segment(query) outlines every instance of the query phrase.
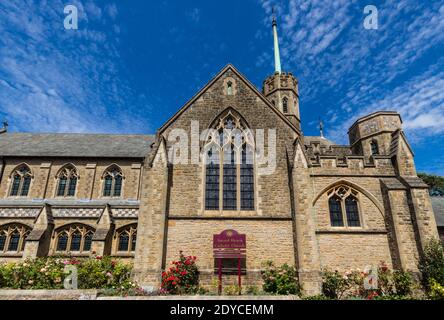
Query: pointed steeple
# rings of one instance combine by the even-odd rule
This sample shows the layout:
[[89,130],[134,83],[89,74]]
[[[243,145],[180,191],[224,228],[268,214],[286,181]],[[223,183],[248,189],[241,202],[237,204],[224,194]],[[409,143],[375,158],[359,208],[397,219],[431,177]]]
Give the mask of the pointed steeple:
[[277,23],[275,14],[275,10],[273,7],[273,19],[272,24],[274,39],[274,46],[275,66],[275,72],[281,74],[282,71],[281,68],[280,52],[279,47],[279,41],[277,29]]
[[320,133],[320,137],[325,139],[324,134],[324,124],[322,120],[323,119],[319,119],[319,125]]

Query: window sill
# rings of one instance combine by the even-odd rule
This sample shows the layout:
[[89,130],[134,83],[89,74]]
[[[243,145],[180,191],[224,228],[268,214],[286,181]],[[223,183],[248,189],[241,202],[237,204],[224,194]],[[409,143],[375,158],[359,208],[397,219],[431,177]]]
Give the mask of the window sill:
[[23,253],[18,253],[14,252],[10,253],[5,252],[7,253],[0,253],[0,258],[21,258],[23,257]]
[[135,254],[133,253],[116,253],[112,255],[112,257],[121,258],[134,258]]
[[82,258],[87,257],[91,257],[92,255],[92,253],[90,252],[86,253],[74,252],[55,252],[50,256],[72,257],[80,257]]
[[227,210],[204,210],[202,215],[205,216],[229,217],[240,217],[257,216],[257,211],[255,210],[248,211],[240,210],[231,210],[233,211]]
[[366,229],[357,227],[355,228],[344,228],[340,227],[342,228],[336,228],[322,229],[316,230],[316,234],[388,234],[387,230],[381,229]]

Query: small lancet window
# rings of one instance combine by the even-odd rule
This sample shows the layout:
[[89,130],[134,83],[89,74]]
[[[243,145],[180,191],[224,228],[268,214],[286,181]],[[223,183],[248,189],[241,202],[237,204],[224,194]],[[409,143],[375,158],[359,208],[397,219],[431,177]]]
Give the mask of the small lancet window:
[[73,197],[75,196],[78,178],[78,175],[76,170],[73,166],[69,165],[70,166],[67,166],[61,170],[58,176],[58,180],[57,195],[59,197]]
[[229,95],[233,95],[233,84],[230,80],[227,84],[227,94]]
[[358,207],[357,200],[353,195],[351,195],[345,199],[345,204],[347,219],[348,226],[353,227],[360,227],[360,223]]
[[30,170],[25,164],[18,169],[13,172],[12,177],[12,184],[10,194],[10,196],[17,196],[24,197],[28,196],[29,191],[32,177],[32,175]]
[[329,199],[329,207],[330,213],[331,225],[334,227],[343,227],[344,225],[342,211],[341,204],[341,200],[338,196],[334,196]]
[[379,149],[378,142],[376,140],[372,140],[371,143],[371,149],[372,155],[379,155]]
[[137,230],[137,225],[132,225],[121,228],[116,233],[115,239],[116,238],[117,240],[116,248],[117,253],[129,253],[134,252],[136,248]]
[[285,96],[283,99],[283,113],[288,113],[288,100]]
[[113,167],[105,172],[104,177],[104,183],[103,196],[106,197],[120,197],[122,192],[122,187],[123,175],[121,170],[117,167]]

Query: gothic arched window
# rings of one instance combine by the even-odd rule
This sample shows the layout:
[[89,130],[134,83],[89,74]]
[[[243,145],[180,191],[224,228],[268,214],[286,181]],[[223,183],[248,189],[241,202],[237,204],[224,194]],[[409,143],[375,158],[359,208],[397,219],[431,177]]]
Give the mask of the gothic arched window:
[[63,227],[59,229],[55,232],[55,242],[54,251],[59,254],[78,253],[89,253],[91,249],[92,241],[95,230],[88,226],[81,224],[75,224]]
[[26,226],[19,224],[8,224],[10,225],[0,226],[0,254],[5,253],[18,253],[23,252],[26,239],[30,232],[30,228]]
[[57,177],[58,179],[57,191],[56,195],[59,197],[74,197],[76,193],[76,189],[78,180],[78,176],[77,171],[74,166],[68,165],[61,169]]
[[358,201],[358,192],[351,188],[347,186],[342,185],[336,187],[332,189],[327,193],[329,197],[328,203],[329,205],[330,219],[332,227],[361,227]]
[[11,178],[12,176],[12,183],[10,192],[10,196],[17,196],[24,197],[28,196],[29,191],[32,177],[31,171],[28,166],[24,165],[22,165],[12,173]]
[[235,117],[231,112],[220,118],[216,127],[213,131],[205,148],[205,210],[248,211],[254,210],[254,146],[252,134],[241,121],[240,117]]
[[106,197],[120,197],[122,192],[122,188],[123,176],[122,172],[120,168],[116,166],[113,166],[105,172],[104,177],[104,181],[103,196]]
[[283,100],[283,113],[288,113],[288,98],[284,97]]
[[379,149],[378,142],[376,140],[372,140],[370,144],[371,145],[371,149],[372,155],[379,155]]
[[135,252],[136,247],[137,231],[137,224],[127,226],[123,227],[118,230],[117,231],[115,235],[116,245],[115,245],[117,254],[118,253],[130,253]]

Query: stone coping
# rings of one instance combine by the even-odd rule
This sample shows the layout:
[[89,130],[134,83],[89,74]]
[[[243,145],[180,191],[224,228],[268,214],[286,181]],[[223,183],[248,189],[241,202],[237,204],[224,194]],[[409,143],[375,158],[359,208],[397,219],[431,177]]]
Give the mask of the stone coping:
[[230,301],[247,300],[301,300],[298,296],[293,295],[283,296],[271,296],[267,295],[259,296],[244,295],[240,296],[214,296],[206,295],[184,296],[136,296],[132,297],[98,296],[98,290],[20,290],[7,289],[3,290],[0,290],[0,300],[137,300],[144,301],[142,300],[187,301],[196,301],[200,300],[213,301],[226,300]]
[[0,292],[0,300],[96,300],[98,291],[96,290],[26,290],[2,289]]
[[231,301],[250,300],[302,300],[297,296],[293,295],[283,296],[262,296],[258,295],[254,296],[249,295],[235,296],[222,296],[198,295],[196,296],[157,296],[135,297],[98,297],[97,300],[153,300],[176,301],[196,301],[200,300],[211,301],[227,300]]

